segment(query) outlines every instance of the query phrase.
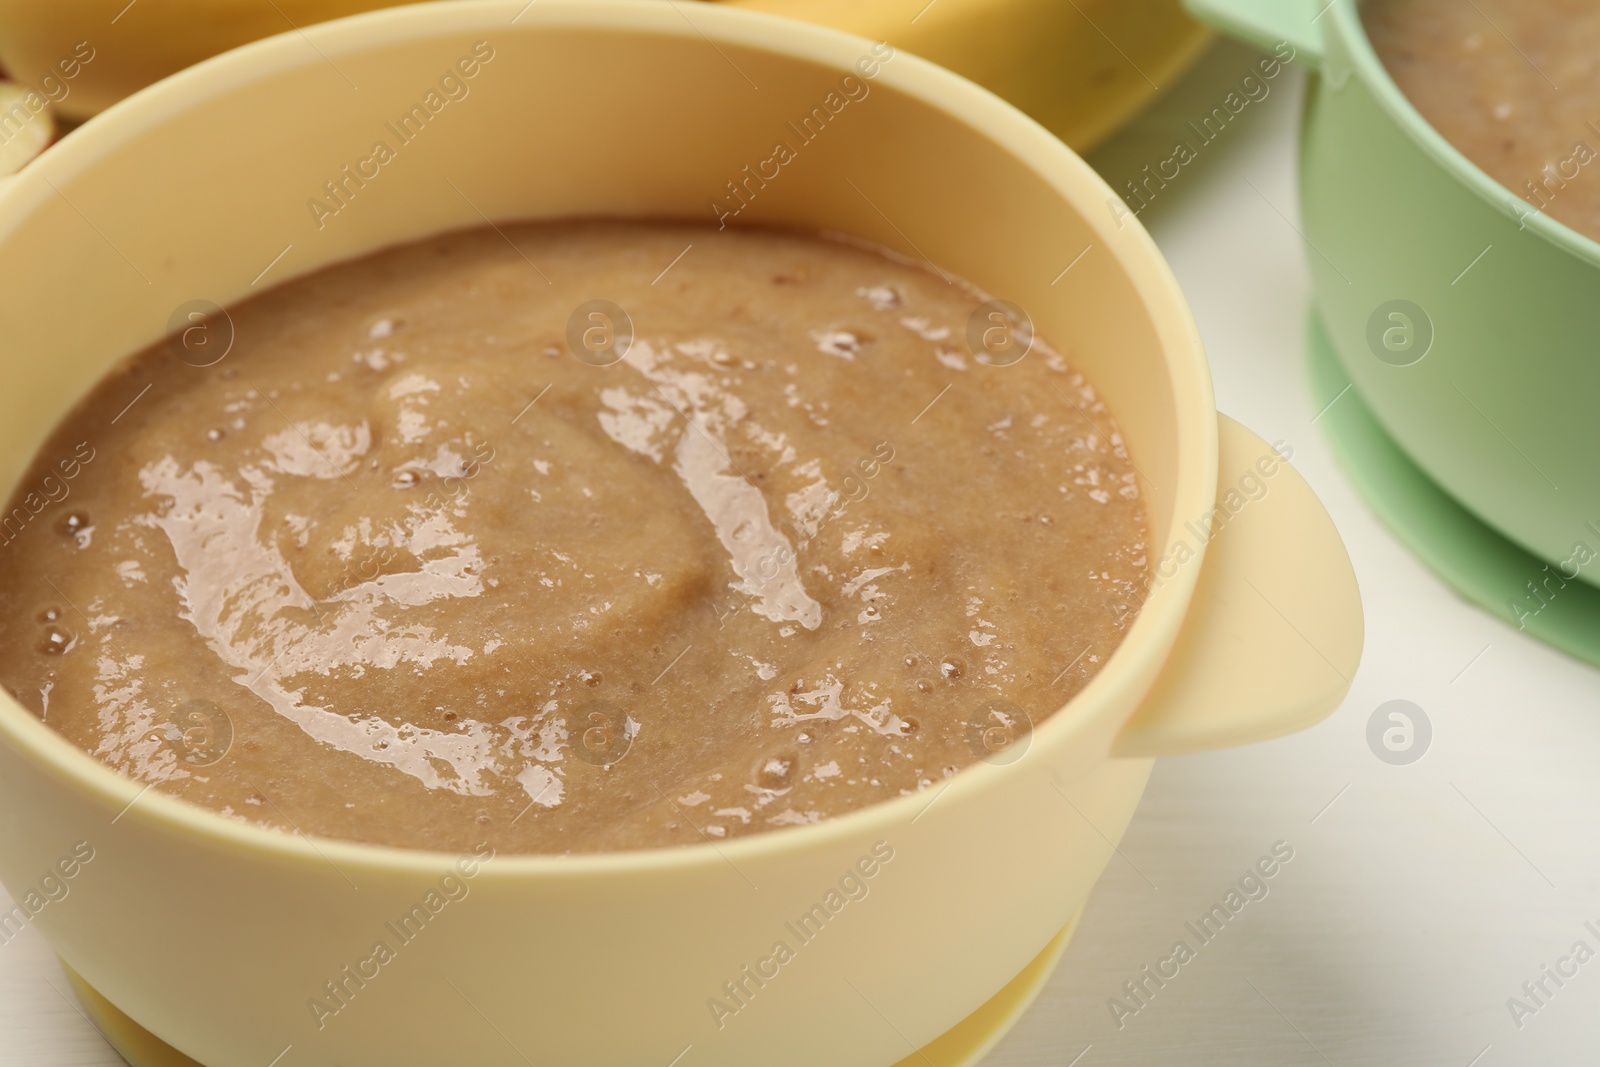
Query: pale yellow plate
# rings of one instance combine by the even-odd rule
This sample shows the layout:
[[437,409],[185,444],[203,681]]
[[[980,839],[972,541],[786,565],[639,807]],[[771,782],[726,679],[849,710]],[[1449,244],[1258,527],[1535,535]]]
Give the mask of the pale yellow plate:
[[[1045,986],[1074,934],[1079,915],[1074,917],[1019,974],[989,1000],[954,1027],[924,1047],[897,1063],[893,1067],[974,1067],[988,1054],[1029,1008]],[[61,966],[73,990],[94,1025],[130,1067],[205,1067],[152,1035],[105,998],[62,961]]]

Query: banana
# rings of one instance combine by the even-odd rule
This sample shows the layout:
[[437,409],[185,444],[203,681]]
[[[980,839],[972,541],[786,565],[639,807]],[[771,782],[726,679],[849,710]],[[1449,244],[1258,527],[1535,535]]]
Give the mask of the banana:
[[267,36],[393,4],[379,0],[52,0],[0,0],[0,66],[17,82],[35,86],[60,62],[85,47],[95,55],[72,82],[70,93],[54,104],[58,115],[82,121],[142,87],[221,52]]
[[764,11],[839,28],[914,53],[975,81],[1018,106],[1080,153],[1089,151],[1137,114],[1194,61],[1211,38],[1210,32],[1187,18],[1178,0],[843,0],[725,0],[734,6]]
[[51,143],[57,127],[47,98],[40,90],[0,80],[0,177],[14,173]]
[[[1209,32],[1187,18],[1175,0],[724,0],[732,5],[837,27],[923,56],[973,80],[1015,103],[1082,153],[1103,140],[1146,105],[1190,63],[1209,40]],[[84,119],[143,86],[212,55],[259,38],[391,4],[383,0],[79,0],[45,3],[35,0],[0,0],[0,63],[19,83],[34,84],[76,49],[90,48],[96,57],[80,71],[69,93],[54,106],[67,118]]]

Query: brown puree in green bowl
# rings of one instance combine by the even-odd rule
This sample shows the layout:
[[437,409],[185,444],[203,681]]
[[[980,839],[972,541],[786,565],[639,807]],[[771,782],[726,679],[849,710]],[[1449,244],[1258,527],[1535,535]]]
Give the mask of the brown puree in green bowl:
[[122,773],[238,820],[336,838],[443,850],[489,842],[500,852],[594,851],[698,842],[814,822],[930,785],[1016,738],[1086,685],[1118,644],[1146,588],[1144,504],[1114,423],[1088,382],[1040,338],[1018,362],[1020,333],[996,335],[982,295],[952,278],[846,242],[788,233],[660,224],[589,222],[506,226],[436,237],[304,276],[191,326],[113,370],[48,440],[11,503],[0,548],[0,681],[53,729]]
[[1481,169],[1536,209],[1593,239],[1600,240],[1600,4],[1590,0],[1370,0],[1360,9],[1372,44],[1397,85],[1430,125]]

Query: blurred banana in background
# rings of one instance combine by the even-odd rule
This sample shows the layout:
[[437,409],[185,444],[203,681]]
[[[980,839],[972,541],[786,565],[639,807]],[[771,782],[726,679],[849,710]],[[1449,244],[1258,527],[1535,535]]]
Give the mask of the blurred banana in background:
[[837,27],[924,57],[982,85],[1021,108],[1082,155],[1126,123],[1192,64],[1212,36],[1183,13],[1179,0],[863,0],[728,0],[732,5]]
[[[1082,153],[1134,116],[1198,56],[1210,34],[1184,15],[1177,0],[724,0],[728,4],[829,25],[923,56],[973,80],[1013,102]],[[142,87],[208,57],[259,38],[393,4],[381,0],[0,0],[0,65],[13,88],[0,96],[0,174],[14,170],[52,139],[50,112],[81,121]]]
[[0,176],[14,173],[51,143],[56,134],[56,123],[47,98],[41,93],[16,84],[0,81]]

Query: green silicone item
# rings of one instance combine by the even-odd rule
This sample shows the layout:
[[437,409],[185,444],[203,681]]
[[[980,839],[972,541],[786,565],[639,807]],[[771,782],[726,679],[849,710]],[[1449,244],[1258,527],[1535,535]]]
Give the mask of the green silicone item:
[[[1343,467],[1383,521],[1457,591],[1523,631],[1591,664],[1600,665],[1600,589],[1583,582],[1565,579],[1554,566],[1528,553],[1476,518],[1428,477],[1385,433],[1350,382],[1316,313],[1310,314],[1307,338],[1312,388],[1323,426]],[[1592,532],[1590,540],[1600,552],[1600,533]]]
[[[1481,171],[1427,124],[1400,92],[1369,45],[1355,0],[1185,0],[1193,15],[1263,46],[1287,41],[1316,73],[1309,85],[1301,132],[1301,209],[1316,306],[1333,353],[1384,436],[1466,513],[1536,559],[1533,573],[1546,564],[1584,584],[1600,581],[1600,333],[1600,245],[1549,217]],[[1448,551],[1423,538],[1417,526],[1417,550],[1434,559]]]

